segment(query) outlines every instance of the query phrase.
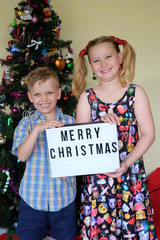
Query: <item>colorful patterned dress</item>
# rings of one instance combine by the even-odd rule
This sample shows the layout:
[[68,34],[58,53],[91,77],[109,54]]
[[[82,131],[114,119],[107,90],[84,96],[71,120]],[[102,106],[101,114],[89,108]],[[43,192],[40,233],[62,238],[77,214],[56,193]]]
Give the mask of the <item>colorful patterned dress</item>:
[[[153,220],[153,213],[150,202],[146,179],[145,171],[143,162],[143,158],[140,158],[127,170],[122,177],[117,179],[115,178],[108,177],[104,174],[98,174],[86,176],[84,178],[84,185],[81,202],[82,201],[81,215],[80,213],[82,231],[81,232],[81,238],[84,240],[94,239],[95,240],[119,240],[123,239],[128,240],[153,240],[157,239]],[[121,99],[117,102],[110,104],[105,103],[98,99],[93,89],[86,90],[88,99],[91,109],[92,121],[95,122],[99,121],[100,117],[106,114],[109,108],[113,108],[114,113],[118,115],[121,121],[121,125],[117,126],[118,132],[118,137],[120,161],[124,161],[127,155],[132,151],[138,140],[138,127],[134,112],[135,90],[136,86],[135,84],[131,84]]]

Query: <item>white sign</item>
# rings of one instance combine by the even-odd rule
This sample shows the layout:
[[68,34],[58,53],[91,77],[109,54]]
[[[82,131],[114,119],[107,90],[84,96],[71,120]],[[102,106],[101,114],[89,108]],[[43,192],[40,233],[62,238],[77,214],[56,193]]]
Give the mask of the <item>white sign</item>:
[[119,153],[118,149],[117,128],[115,124],[111,125],[107,123],[94,123],[92,124],[88,124],[70,125],[59,128],[48,129],[46,130],[48,145],[52,177],[58,177],[71,176],[91,174],[99,173],[114,172],[115,168],[119,168]]

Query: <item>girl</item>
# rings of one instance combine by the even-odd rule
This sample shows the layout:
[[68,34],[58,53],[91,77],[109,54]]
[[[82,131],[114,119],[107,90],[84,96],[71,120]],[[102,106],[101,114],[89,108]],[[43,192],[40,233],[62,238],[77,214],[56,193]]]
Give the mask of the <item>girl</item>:
[[[134,78],[135,64],[135,54],[134,50],[128,42],[112,36],[108,37],[103,36],[89,42],[87,46],[80,52],[75,71],[73,86],[73,92],[79,100],[77,107],[77,123],[102,121],[117,125],[119,146],[120,168],[116,169],[114,173],[109,173],[90,175],[84,177],[84,190],[82,195],[81,224],[82,229],[81,234],[81,238],[85,240],[94,239],[106,240],[110,239],[119,240],[123,239],[130,240],[142,240],[157,239],[153,219],[153,215],[148,192],[142,155],[146,152],[153,142],[155,137],[155,132],[153,119],[148,98],[143,88],[135,84],[131,84]],[[94,74],[93,79],[98,78],[100,83],[94,88],[85,90],[86,84],[87,69],[84,55],[88,55],[88,59]],[[138,126],[140,131],[140,139],[138,135]],[[122,51],[120,51],[120,45],[122,45]]]

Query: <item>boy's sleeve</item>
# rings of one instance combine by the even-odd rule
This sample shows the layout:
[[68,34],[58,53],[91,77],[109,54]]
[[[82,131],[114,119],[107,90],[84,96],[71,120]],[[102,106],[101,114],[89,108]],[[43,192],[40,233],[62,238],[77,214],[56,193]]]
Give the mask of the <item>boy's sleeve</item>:
[[71,119],[72,123],[70,124],[74,124],[76,121],[76,119],[72,117],[72,121]]
[[11,153],[17,156],[17,150],[18,148],[24,141],[28,136],[30,132],[30,128],[29,123],[24,117],[19,123],[15,130],[13,139],[13,143]]

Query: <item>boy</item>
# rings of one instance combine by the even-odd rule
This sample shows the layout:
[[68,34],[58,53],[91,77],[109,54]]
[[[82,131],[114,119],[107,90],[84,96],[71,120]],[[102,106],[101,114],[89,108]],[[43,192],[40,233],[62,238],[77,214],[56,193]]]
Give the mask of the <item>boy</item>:
[[[62,240],[72,240],[77,234],[77,222],[75,206],[76,184],[75,177],[57,178],[52,178],[50,170],[47,142],[45,129],[49,128],[60,127],[66,124],[71,124],[75,122],[73,118],[67,115],[65,115],[56,107],[57,101],[61,96],[61,90],[59,87],[59,81],[57,76],[53,71],[48,68],[43,67],[39,67],[29,73],[27,81],[28,95],[30,102],[32,102],[36,110],[34,114],[30,114],[19,122],[14,134],[12,153],[18,157],[22,162],[26,162],[26,166],[19,191],[21,198],[18,225],[16,232],[18,236],[24,240],[38,240],[47,239],[47,229],[49,229],[51,239]],[[56,140],[53,135],[53,141],[57,141]]]

